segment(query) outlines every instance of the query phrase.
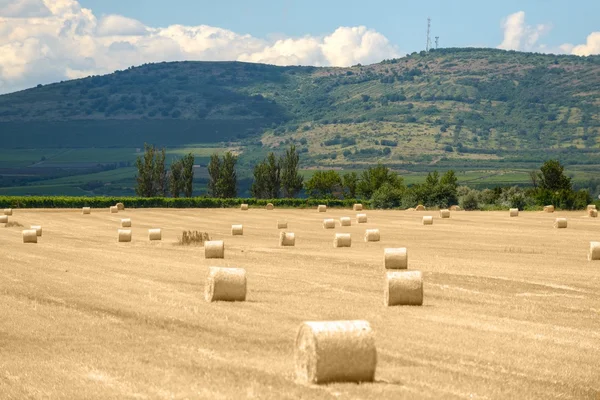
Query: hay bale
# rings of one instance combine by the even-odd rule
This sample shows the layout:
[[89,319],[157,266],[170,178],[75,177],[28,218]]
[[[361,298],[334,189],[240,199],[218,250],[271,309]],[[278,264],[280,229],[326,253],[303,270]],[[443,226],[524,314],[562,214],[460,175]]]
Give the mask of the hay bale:
[[282,221],[278,220],[277,223],[277,229],[287,229],[288,227],[288,222],[286,221]]
[[433,217],[431,216],[423,216],[423,217],[422,221],[423,225],[433,225]]
[[351,218],[349,217],[342,217],[341,216],[340,221],[341,226],[351,226]]
[[588,255],[588,259],[589,261],[596,260],[600,260],[600,242],[590,242],[590,249]]
[[246,297],[247,288],[246,271],[241,268],[233,268],[209,267],[209,272],[206,283],[205,290],[205,299],[207,302],[222,301],[245,301]]
[[327,206],[325,205],[318,205],[318,212],[326,212],[327,210]]
[[242,236],[243,234],[243,225],[232,225],[231,230],[232,237],[233,236]]
[[597,209],[595,204],[591,204],[587,206],[587,209],[588,211],[592,209],[595,210]]
[[556,218],[555,222],[554,223],[554,228],[558,228],[560,229],[567,228],[567,219],[565,218]]
[[385,269],[407,269],[408,265],[407,248],[385,248],[384,251],[384,265]]
[[127,219],[121,219],[121,223],[122,227],[131,227],[132,225],[131,219],[129,218],[125,218]]
[[593,218],[597,218],[598,216],[598,211],[595,209],[589,209],[588,212],[588,216]]
[[417,209],[413,208],[408,208],[407,211],[414,211]]
[[240,210],[241,209],[243,211],[247,211],[249,209],[249,205],[247,204],[241,204]]
[[295,246],[295,234],[290,232],[280,232],[279,245],[279,246],[284,247],[290,247]]
[[353,211],[362,211],[363,209],[363,205],[359,203],[353,205]]
[[152,241],[161,241],[162,239],[162,230],[159,228],[155,228],[157,229],[150,229],[148,230],[149,236],[149,240]]
[[82,210],[82,214],[87,215],[91,214],[91,208],[89,207],[83,207]]
[[6,208],[8,209],[4,209],[4,215],[8,216],[12,216],[13,215],[13,211],[12,208]]
[[111,206],[110,209],[110,213],[118,213],[118,208],[115,206]]
[[546,205],[548,206],[544,206],[543,211],[549,213],[553,213],[555,211],[555,207],[552,205]]
[[121,242],[131,242],[132,238],[132,231],[127,229],[119,229],[118,232],[118,241]]
[[421,271],[390,271],[386,273],[386,277],[384,291],[384,303],[386,306],[405,305],[423,305],[423,279]]
[[0,215],[0,223],[5,223],[5,224],[9,222],[9,217],[6,215]]
[[364,240],[366,242],[376,242],[380,241],[380,233],[379,229],[368,229],[365,231]]
[[266,210],[272,210],[274,209],[274,205],[272,203],[268,203],[266,206]]
[[205,259],[224,259],[224,241],[207,241],[204,243],[205,253]]
[[367,223],[367,215],[365,214],[358,214],[356,215],[357,223],[361,224],[362,223]]
[[450,207],[450,211],[462,211],[462,208],[461,207],[457,205],[454,205]]
[[440,209],[440,218],[444,219],[449,218],[450,218],[450,210],[446,209],[442,209],[441,211]]
[[120,211],[124,211],[125,209],[125,207],[123,203],[117,203],[116,206],[119,212]]
[[334,238],[333,247],[336,248],[347,247],[351,247],[351,234],[347,233],[337,233]]
[[332,321],[304,322],[300,327],[297,334],[295,344],[295,369],[297,381],[308,384],[321,384],[335,382],[370,382],[374,380],[377,362],[377,353],[374,334],[368,321],[355,320],[357,321]]
[[519,209],[517,208],[510,208],[509,213],[510,217],[518,217],[519,213]]
[[415,209],[415,211],[425,211],[426,209],[423,205],[419,204]]
[[42,227],[37,225],[34,225],[30,226],[31,231],[32,230],[35,230],[38,237],[41,237],[42,235]]
[[326,229],[335,229],[335,220],[333,219],[324,219],[323,222],[323,228]]
[[37,231],[34,229],[30,229],[28,230],[24,230],[22,231],[23,243],[37,243],[37,236],[38,238]]

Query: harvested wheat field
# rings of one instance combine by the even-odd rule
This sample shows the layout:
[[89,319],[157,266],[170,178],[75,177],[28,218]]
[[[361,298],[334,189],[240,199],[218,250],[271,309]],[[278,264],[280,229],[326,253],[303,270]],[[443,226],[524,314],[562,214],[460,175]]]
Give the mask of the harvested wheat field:
[[[587,261],[591,241],[600,241],[600,221],[581,212],[520,212],[517,219],[504,212],[455,212],[449,220],[436,217],[434,226],[422,226],[422,213],[368,210],[368,223],[322,229],[323,217],[313,209],[301,210],[230,209],[144,210],[127,208],[116,215],[100,208],[85,216],[78,210],[14,210],[12,219],[25,226],[42,225],[45,233],[36,243],[23,243],[21,227],[0,227],[0,397],[4,399],[42,398],[87,399],[131,398],[282,399],[313,398],[409,399],[420,398],[526,398],[600,399],[600,261]],[[377,361],[374,382],[305,385],[296,380],[294,359],[296,334],[304,321],[333,321],[338,320],[368,320],[375,338]],[[423,306],[384,306],[384,248],[408,248],[408,269],[423,272]],[[211,266],[244,268],[248,287],[244,302],[206,302],[205,285]],[[225,241],[225,259],[206,259],[202,246],[176,244],[183,230],[208,232],[211,240]],[[287,221],[295,237],[295,247],[280,247],[277,221]],[[131,242],[119,243],[116,236],[122,217],[134,220]],[[331,248],[335,233],[352,233],[352,247]],[[366,229],[380,229],[380,242],[360,241]],[[149,241],[148,229],[162,227],[162,241]],[[327,209],[328,219],[348,216],[349,210]],[[568,218],[569,229],[553,229],[556,217]],[[232,224],[243,224],[244,236],[231,236]]]

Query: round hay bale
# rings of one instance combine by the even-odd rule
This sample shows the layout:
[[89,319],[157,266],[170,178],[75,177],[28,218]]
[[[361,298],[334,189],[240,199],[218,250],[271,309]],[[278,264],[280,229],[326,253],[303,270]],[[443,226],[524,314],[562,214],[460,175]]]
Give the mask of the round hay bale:
[[30,229],[28,230],[24,230],[22,231],[23,243],[37,243],[37,236],[38,238],[37,231],[34,229]]
[[336,248],[347,247],[351,247],[351,234],[347,233],[337,233],[334,238],[333,247]]
[[543,211],[549,213],[553,213],[555,211],[555,207],[552,205],[546,205],[548,206],[544,206]]
[[408,208],[407,211],[414,211],[417,209],[413,208]]
[[125,218],[127,219],[121,219],[121,226],[124,227],[131,227],[132,225],[131,219],[129,218]]
[[117,203],[116,206],[119,212],[120,211],[124,211],[125,209],[125,207],[123,203]]
[[246,297],[247,288],[246,271],[241,268],[233,268],[211,267],[210,266],[205,288],[205,299],[207,302],[222,301],[245,301]]
[[231,230],[232,237],[233,236],[242,236],[243,234],[243,225],[232,225]]
[[384,303],[386,306],[405,305],[423,305],[423,279],[421,271],[390,271],[386,273],[386,278],[384,290]]
[[376,242],[380,241],[380,233],[379,229],[368,229],[365,231],[364,240],[366,242]]
[[363,205],[359,203],[353,205],[353,211],[362,211],[363,209]]
[[457,205],[454,205],[450,207],[450,211],[462,211],[462,208],[461,207]]
[[266,206],[266,210],[272,210],[274,209],[274,205],[272,203],[268,203]]
[[31,228],[29,229],[35,230],[38,237],[41,237],[42,235],[42,227],[37,225],[33,225],[29,227]]
[[595,204],[591,204],[587,206],[587,209],[588,211],[592,209],[595,210],[597,209]]
[[115,206],[111,206],[110,209],[110,213],[118,213],[118,208]]
[[284,247],[290,247],[295,246],[295,234],[290,232],[280,232],[279,245],[279,246]]
[[519,213],[519,209],[517,208],[510,208],[509,213],[510,217],[518,217]]
[[332,321],[304,322],[300,327],[296,337],[295,346],[295,367],[296,377],[299,382],[309,384],[321,384],[335,382],[370,382],[374,380],[377,362],[377,353],[374,334],[368,321]]
[[0,215],[0,223],[5,223],[5,224],[9,222],[9,216],[5,215]]
[[162,239],[162,231],[160,228],[157,228],[153,229],[149,229],[148,233],[149,235],[149,240],[152,241],[161,241]]
[[349,217],[342,217],[341,216],[340,221],[341,226],[351,226],[351,218]]
[[362,223],[367,223],[368,219],[366,214],[361,213],[356,215],[357,223],[361,224]]
[[422,220],[423,225],[433,225],[433,217],[431,216],[424,216]]
[[441,211],[440,209],[440,218],[444,219],[449,218],[450,218],[450,210],[446,209],[442,209]]
[[419,204],[415,209],[415,211],[425,211],[426,209],[423,205]]
[[327,210],[327,206],[325,205],[318,205],[318,212],[326,212]]
[[4,209],[4,215],[8,216],[12,216],[13,214],[13,210],[10,208],[6,208],[8,209]]
[[87,215],[91,214],[91,208],[89,207],[83,207],[82,210],[82,214]]
[[333,219],[324,219],[323,222],[323,228],[326,229],[335,229],[335,220]]
[[205,259],[224,259],[224,241],[207,241],[204,243],[205,253]]
[[560,229],[567,228],[567,219],[565,218],[556,218],[555,222],[554,223],[554,228],[558,228]]
[[407,248],[385,248],[384,251],[384,265],[385,269],[407,269],[408,265]]
[[589,209],[588,212],[588,216],[593,218],[597,218],[598,216],[598,211],[595,209]]
[[118,232],[118,241],[121,242],[131,242],[132,238],[132,231],[128,229],[119,229]]
[[243,211],[247,211],[249,209],[249,205],[247,204],[241,204],[240,210],[241,209]]
[[588,255],[588,259],[589,261],[596,260],[600,260],[600,242],[590,242],[590,249]]
[[278,219],[277,224],[277,229],[287,229],[288,227],[288,222],[286,221],[279,221]]

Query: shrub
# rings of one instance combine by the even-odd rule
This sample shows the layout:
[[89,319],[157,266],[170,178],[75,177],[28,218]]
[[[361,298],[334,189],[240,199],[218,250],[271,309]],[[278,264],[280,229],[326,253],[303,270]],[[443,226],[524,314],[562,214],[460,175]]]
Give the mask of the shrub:
[[402,200],[403,190],[389,183],[384,183],[381,187],[374,192],[371,198],[371,204],[373,208],[382,209],[387,209],[396,208],[400,206]]
[[467,195],[462,196],[459,202],[459,204],[463,209],[468,210],[475,210],[479,208],[479,206],[476,193],[477,192],[471,191],[466,194]]

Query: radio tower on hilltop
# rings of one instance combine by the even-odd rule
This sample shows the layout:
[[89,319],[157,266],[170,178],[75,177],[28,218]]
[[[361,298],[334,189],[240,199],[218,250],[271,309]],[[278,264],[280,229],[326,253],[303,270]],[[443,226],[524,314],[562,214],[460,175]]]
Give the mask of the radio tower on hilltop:
[[432,18],[428,17],[427,22],[427,37],[426,48],[426,52],[429,52],[431,45],[431,39],[430,35],[431,25],[431,19]]

